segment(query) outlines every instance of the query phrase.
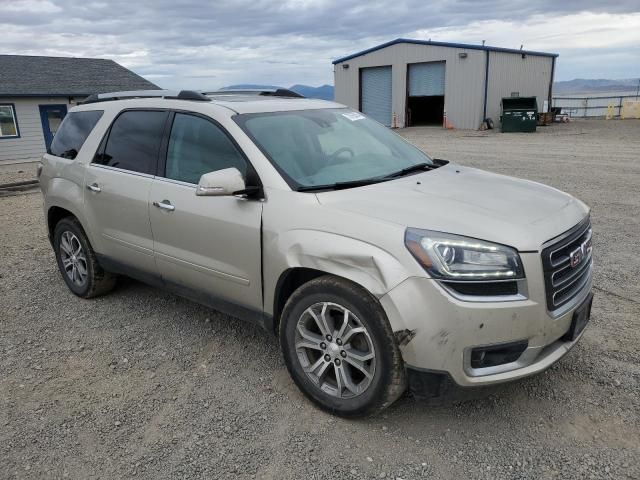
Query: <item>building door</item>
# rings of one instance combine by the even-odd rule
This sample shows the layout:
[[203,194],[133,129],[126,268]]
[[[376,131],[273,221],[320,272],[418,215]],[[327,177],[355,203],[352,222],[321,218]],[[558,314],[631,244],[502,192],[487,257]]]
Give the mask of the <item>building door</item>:
[[67,112],[67,106],[63,104],[58,104],[56,105],[39,105],[40,115],[44,138],[47,152],[49,151],[53,138],[59,126]]
[[372,67],[360,69],[360,111],[386,126],[391,126],[392,116],[392,66],[385,66],[383,67]]
[[408,69],[407,125],[442,125],[443,121],[445,94],[445,62],[430,62],[426,63],[409,64]]

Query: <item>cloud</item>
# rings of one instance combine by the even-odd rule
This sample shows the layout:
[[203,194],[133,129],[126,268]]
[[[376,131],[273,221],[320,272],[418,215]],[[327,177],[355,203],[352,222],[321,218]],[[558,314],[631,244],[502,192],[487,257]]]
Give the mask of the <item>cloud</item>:
[[508,20],[489,20],[472,22],[462,27],[452,28],[447,27],[413,32],[412,36],[419,38],[430,38],[445,41],[457,41],[480,43],[483,39],[490,45],[519,49],[522,44],[525,49],[558,53],[560,57],[557,64],[556,79],[564,80],[579,77],[618,78],[640,76],[640,13],[623,13],[617,14],[607,13],[581,12],[561,16],[533,15],[524,21]]
[[582,76],[609,76],[607,72],[616,72],[618,76],[638,76],[640,17],[637,1],[620,1],[610,5],[597,1],[462,1],[372,0],[364,3],[351,0],[248,0],[204,2],[200,0],[162,0],[135,2],[130,0],[88,1],[0,0],[3,4],[0,25],[3,32],[2,53],[30,54],[111,58],[167,88],[213,88],[236,83],[259,83],[289,85],[296,83],[320,84],[333,82],[331,60],[400,36],[473,43],[486,42],[500,46],[554,51],[561,54],[557,69],[559,78],[569,78],[577,72]]
[[437,28],[429,30],[420,30],[415,33],[420,39],[432,35],[440,39],[452,40],[460,37],[474,39],[481,38],[492,44],[517,48],[524,44],[525,49],[553,51],[571,49],[617,48],[640,43],[640,13],[620,14],[581,12],[562,16],[548,17],[544,15],[535,15],[527,18],[525,22],[510,20],[489,20],[472,22],[465,26],[454,28]]

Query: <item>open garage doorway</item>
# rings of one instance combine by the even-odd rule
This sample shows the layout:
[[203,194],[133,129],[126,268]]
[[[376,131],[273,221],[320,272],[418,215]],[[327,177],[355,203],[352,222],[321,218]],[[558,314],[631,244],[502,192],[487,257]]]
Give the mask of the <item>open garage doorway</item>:
[[409,64],[407,74],[407,96],[406,111],[407,126],[428,125],[443,125],[445,98],[445,62],[429,62],[423,63]]

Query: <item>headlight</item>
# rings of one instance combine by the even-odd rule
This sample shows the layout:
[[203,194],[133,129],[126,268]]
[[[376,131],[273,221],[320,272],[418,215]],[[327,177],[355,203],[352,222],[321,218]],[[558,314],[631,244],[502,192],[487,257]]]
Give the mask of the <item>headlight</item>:
[[516,250],[508,246],[456,235],[432,231],[408,228],[405,235],[405,244],[414,257],[433,277],[441,279],[463,281],[502,280],[525,278],[524,272],[520,258]]

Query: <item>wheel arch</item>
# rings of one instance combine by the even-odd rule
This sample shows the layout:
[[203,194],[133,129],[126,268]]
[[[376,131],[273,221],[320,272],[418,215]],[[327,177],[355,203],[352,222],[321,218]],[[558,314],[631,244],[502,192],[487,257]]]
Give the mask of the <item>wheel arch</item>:
[[274,331],[277,331],[281,314],[288,299],[295,290],[306,283],[321,276],[329,275],[346,280],[365,290],[376,298],[380,298],[395,286],[411,275],[398,260],[388,252],[374,245],[356,239],[318,231],[297,231],[294,236],[283,236],[278,239],[279,245],[274,247],[282,256],[277,275],[267,275],[266,278],[277,278],[272,287],[265,283],[265,309],[271,309],[272,318]]
[[65,208],[58,206],[50,206],[47,211],[47,225],[49,238],[50,242],[53,242],[53,236],[56,225],[64,218],[68,217],[72,217],[78,219],[71,211]]
[[306,283],[321,276],[330,275],[330,273],[320,270],[303,267],[294,267],[283,271],[276,282],[275,292],[273,300],[273,328],[276,333],[279,327],[281,314],[288,299],[295,290]]
[[83,181],[83,171],[77,172],[69,167],[68,174],[72,179],[58,177],[52,178],[44,183],[47,185],[43,188],[44,200],[44,206],[48,232],[50,240],[53,241],[53,233],[56,225],[59,220],[67,216],[73,217],[79,222],[91,244],[94,249],[99,250],[99,239],[94,236],[89,228],[89,223],[84,214],[84,191],[82,187]]

